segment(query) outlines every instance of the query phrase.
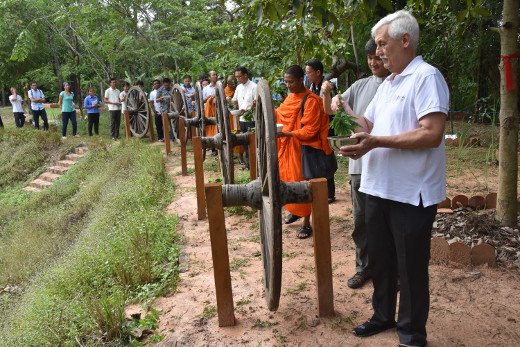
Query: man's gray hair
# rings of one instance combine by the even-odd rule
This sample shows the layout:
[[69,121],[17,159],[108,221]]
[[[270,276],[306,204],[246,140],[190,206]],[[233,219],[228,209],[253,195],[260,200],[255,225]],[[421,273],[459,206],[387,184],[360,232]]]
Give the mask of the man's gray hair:
[[383,18],[372,28],[371,32],[374,39],[375,37],[376,31],[383,25],[389,24],[388,28],[388,32],[389,36],[396,40],[400,38],[403,34],[408,33],[410,36],[411,49],[415,50],[417,49],[419,38],[419,26],[417,20],[409,11],[401,10],[394,13],[390,14]]

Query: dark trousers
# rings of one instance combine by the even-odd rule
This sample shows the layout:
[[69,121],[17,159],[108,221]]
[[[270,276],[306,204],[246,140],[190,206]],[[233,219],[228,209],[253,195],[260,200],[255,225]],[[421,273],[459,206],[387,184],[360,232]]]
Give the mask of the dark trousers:
[[[239,124],[241,133],[245,133],[249,132],[250,129],[255,127],[255,122],[244,122],[240,121]],[[243,145],[245,154],[245,157],[246,167],[249,168],[249,156],[248,145]]]
[[1,115],[0,118],[0,127],[3,128],[4,126],[3,122],[1,118]]
[[361,273],[370,273],[368,251],[368,245],[365,222],[365,207],[366,195],[359,191],[361,178],[361,174],[351,174],[351,180],[352,212],[354,219],[354,228],[352,235],[355,244],[356,256],[356,272]]
[[163,127],[162,116],[159,112],[157,115],[156,113],[154,117],[155,121],[157,133],[157,136],[159,140],[163,140],[164,138],[164,132]]
[[429,289],[428,266],[430,255],[430,241],[433,222],[436,214],[436,204],[425,208],[421,204],[417,206],[366,195],[366,222],[369,256],[374,289],[372,301],[374,312],[371,321],[377,324],[387,324],[395,321],[395,316],[397,297],[397,280],[400,279],[400,295],[397,325],[397,332],[401,343],[409,345],[421,345],[426,343],[426,325],[429,309]]
[[328,198],[334,198],[335,196],[335,185],[334,176],[330,177],[332,178],[327,178],[328,196]]
[[73,136],[75,136],[77,132],[77,126],[76,113],[77,112],[74,111],[70,112],[62,112],[62,136],[66,137],[67,128],[69,120],[71,121],[72,125]]
[[119,133],[121,118],[121,110],[113,110],[109,111],[110,115],[110,134],[112,138],[117,139],[119,138]]
[[34,124],[36,129],[39,129],[39,119],[41,115],[41,117],[44,123],[44,130],[48,130],[49,128],[49,126],[46,111],[45,109],[37,110],[33,110],[32,108],[31,112],[32,112]]
[[13,115],[14,115],[15,123],[16,127],[23,127],[23,126],[25,122],[25,117],[23,112],[14,112]]
[[94,129],[95,134],[98,135],[99,135],[99,120],[100,114],[98,113],[89,113],[87,114],[88,118],[88,132],[89,136],[93,136],[93,134],[92,130]]

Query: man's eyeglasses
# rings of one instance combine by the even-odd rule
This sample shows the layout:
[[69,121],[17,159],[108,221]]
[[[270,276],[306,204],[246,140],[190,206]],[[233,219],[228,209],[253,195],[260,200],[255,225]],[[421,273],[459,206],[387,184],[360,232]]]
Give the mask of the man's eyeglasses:
[[304,73],[307,75],[309,75],[313,73],[314,71],[315,73],[314,69],[313,71],[308,71]]

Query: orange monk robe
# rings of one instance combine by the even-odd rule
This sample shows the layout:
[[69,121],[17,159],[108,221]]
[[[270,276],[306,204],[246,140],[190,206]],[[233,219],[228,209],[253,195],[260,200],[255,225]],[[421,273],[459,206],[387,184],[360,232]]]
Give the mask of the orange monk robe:
[[235,92],[235,88],[234,88],[227,86],[224,89],[224,90],[226,98],[231,98],[233,97]]
[[[302,175],[301,158],[301,145],[306,145],[323,150],[326,154],[330,154],[332,150],[329,145],[327,139],[329,127],[329,117],[324,113],[322,99],[307,89],[305,93],[291,93],[275,111],[277,123],[284,125],[282,132],[291,132],[293,137],[283,137],[278,139],[278,156],[280,176],[281,180],[289,182],[305,181]],[[286,210],[295,215],[303,217],[311,214],[311,203],[307,204],[288,204],[284,206]],[[301,104],[303,97],[309,93],[305,104],[303,118],[301,114]]]
[[[204,111],[206,119],[207,118],[213,118],[217,115],[216,114],[215,98],[209,98],[204,107]],[[217,134],[217,126],[215,125],[206,125],[206,135],[207,137],[211,137]]]

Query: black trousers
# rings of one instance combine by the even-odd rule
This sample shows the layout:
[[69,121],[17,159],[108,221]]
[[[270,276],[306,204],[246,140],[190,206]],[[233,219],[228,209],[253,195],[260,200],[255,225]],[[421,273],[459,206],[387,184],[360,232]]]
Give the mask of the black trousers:
[[[239,124],[241,133],[246,133],[250,131],[248,130],[255,127],[255,122],[245,122],[239,121]],[[248,145],[243,145],[245,154],[245,157],[246,167],[249,168],[249,156]]]
[[46,112],[46,109],[36,110],[31,109],[31,110],[33,117],[35,128],[37,129],[41,128],[39,126],[39,119],[41,115],[41,117],[44,123],[44,130],[48,130],[49,128],[48,120]]
[[109,111],[111,119],[110,120],[110,134],[112,138],[118,139],[119,137],[119,132],[121,120],[121,110],[112,110],[110,111]]
[[433,223],[436,212],[436,205],[425,207],[421,204],[416,206],[376,197],[366,194],[366,224],[369,256],[374,289],[372,301],[374,312],[371,321],[377,324],[387,324],[395,321],[395,316],[397,297],[397,280],[400,279],[400,298],[397,323],[397,332],[401,343],[411,345],[423,345],[426,341],[426,326],[429,310],[429,285],[428,266],[430,255],[430,240]]
[[25,117],[23,112],[13,112],[16,127],[23,127],[23,126],[25,122]]
[[100,113],[89,113],[87,114],[88,118],[88,132],[89,136],[93,136],[93,128],[96,135],[99,135],[99,123]]
[[156,123],[157,136],[158,140],[163,140],[164,138],[164,133],[163,128],[162,117],[161,113],[159,113],[154,115],[155,125]]

